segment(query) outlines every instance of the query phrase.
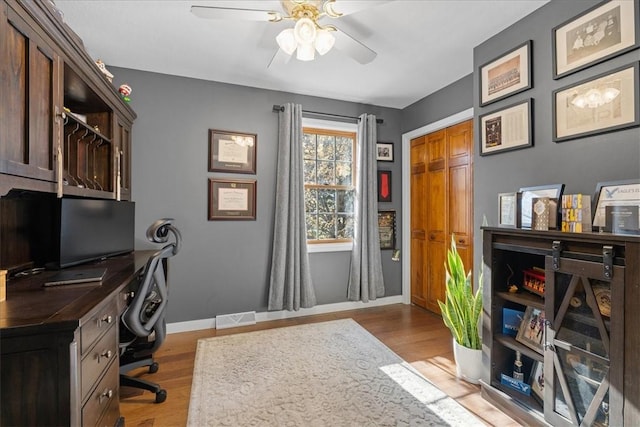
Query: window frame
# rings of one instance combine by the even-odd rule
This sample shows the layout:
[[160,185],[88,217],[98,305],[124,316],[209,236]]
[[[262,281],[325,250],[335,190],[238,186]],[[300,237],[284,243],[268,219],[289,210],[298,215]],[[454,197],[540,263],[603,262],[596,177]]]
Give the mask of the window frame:
[[[329,186],[314,184],[304,184],[305,190],[309,188],[330,188],[340,190],[351,189],[356,190],[358,142],[357,127],[357,123],[349,123],[307,118],[303,118],[302,125],[304,134],[309,130],[315,133],[314,131],[326,132],[340,136],[353,136],[354,140],[351,166],[352,170],[352,186],[334,185]],[[335,239],[313,240],[307,239],[308,252],[312,253],[317,252],[351,251],[353,244],[353,238],[348,239]]]

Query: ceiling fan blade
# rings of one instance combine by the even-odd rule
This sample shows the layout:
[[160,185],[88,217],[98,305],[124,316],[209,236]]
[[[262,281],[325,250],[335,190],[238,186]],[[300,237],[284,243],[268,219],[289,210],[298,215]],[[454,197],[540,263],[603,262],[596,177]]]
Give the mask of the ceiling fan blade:
[[282,64],[286,64],[292,59],[290,58],[294,55],[289,55],[285,53],[282,49],[278,48],[267,66],[267,68],[269,68],[275,65]]
[[377,53],[349,35],[340,29],[336,29],[335,36],[336,39],[335,44],[335,48],[345,53],[361,64],[367,64],[373,61],[376,57]]
[[234,19],[267,22],[271,20],[274,13],[279,15],[279,13],[269,10],[248,9],[199,6],[193,5],[195,6],[191,6],[191,12],[198,17],[208,19]]
[[332,3],[331,7],[334,11],[343,15],[344,16],[348,15],[367,9],[378,6],[382,4],[388,3],[393,0],[373,0],[363,1],[359,0],[355,1],[351,0],[337,0]]

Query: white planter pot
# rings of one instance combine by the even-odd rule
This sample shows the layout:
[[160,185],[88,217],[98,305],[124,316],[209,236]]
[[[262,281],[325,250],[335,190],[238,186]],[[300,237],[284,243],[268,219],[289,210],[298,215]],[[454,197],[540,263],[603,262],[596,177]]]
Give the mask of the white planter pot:
[[480,379],[482,378],[483,369],[482,358],[482,350],[470,349],[459,344],[453,338],[453,348],[456,365],[456,371],[457,377],[474,384],[478,384]]

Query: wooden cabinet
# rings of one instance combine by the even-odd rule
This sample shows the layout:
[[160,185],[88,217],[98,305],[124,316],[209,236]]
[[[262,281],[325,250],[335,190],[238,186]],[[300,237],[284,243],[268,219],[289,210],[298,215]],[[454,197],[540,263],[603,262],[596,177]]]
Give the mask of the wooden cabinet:
[[439,314],[438,301],[445,301],[445,278],[444,265],[452,235],[455,236],[457,248],[466,267],[471,271],[473,262],[472,243],[473,239],[472,200],[472,150],[473,144],[472,121],[467,121],[415,139],[411,141],[411,247],[412,303],[426,308]]
[[[640,323],[636,312],[640,305],[640,237],[601,233],[566,233],[494,228],[485,228],[483,236],[485,285],[483,343],[488,352],[487,365],[488,378],[482,384],[483,395],[518,420],[527,425],[571,426],[575,425],[634,426],[640,423],[640,400],[638,380],[640,369],[636,356],[640,350],[640,340],[637,333]],[[544,273],[544,296],[524,290],[525,272],[533,268]],[[506,377],[512,377],[516,351],[522,355],[525,382],[531,389],[516,390]],[[516,337],[509,333],[509,310],[521,313],[523,319]],[[526,335],[529,328],[540,328],[540,339]],[[543,317],[544,321],[534,325],[527,311]],[[519,288],[518,292],[508,292],[511,284]]]
[[[108,81],[85,51],[80,39],[65,25],[48,1],[4,0],[0,4],[0,143],[0,196],[13,189],[55,192],[59,195],[130,199],[130,132],[136,114],[122,100],[112,84]],[[118,183],[125,183],[121,189]]]
[[113,426],[122,424],[119,408],[119,328],[120,316],[127,303],[125,296],[136,287],[139,275],[153,251],[140,251],[98,262],[107,272],[100,286],[71,286],[52,289],[43,288],[42,284],[55,272],[48,271],[35,275],[10,279],[7,289],[7,299],[0,303],[0,390],[2,397],[0,408],[0,425],[13,426],[95,426]]

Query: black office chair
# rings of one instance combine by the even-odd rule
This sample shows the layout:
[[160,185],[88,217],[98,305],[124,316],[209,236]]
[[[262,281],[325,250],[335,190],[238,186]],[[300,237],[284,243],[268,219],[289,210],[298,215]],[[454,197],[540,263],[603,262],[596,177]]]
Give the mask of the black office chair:
[[133,290],[134,295],[121,317],[120,328],[120,385],[138,388],[154,392],[156,396],[155,402],[160,403],[166,400],[166,391],[157,384],[139,378],[126,375],[129,371],[138,368],[148,366],[150,374],[158,371],[158,365],[153,358],[153,354],[162,344],[166,335],[166,325],[164,316],[168,297],[168,290],[165,274],[165,264],[164,260],[177,254],[181,247],[181,234],[173,225],[173,219],[162,219],[154,222],[147,230],[147,238],[151,241],[157,243],[167,243],[169,232],[173,233],[176,242],[166,245],[161,249],[150,256],[143,271],[138,279],[138,288]]

